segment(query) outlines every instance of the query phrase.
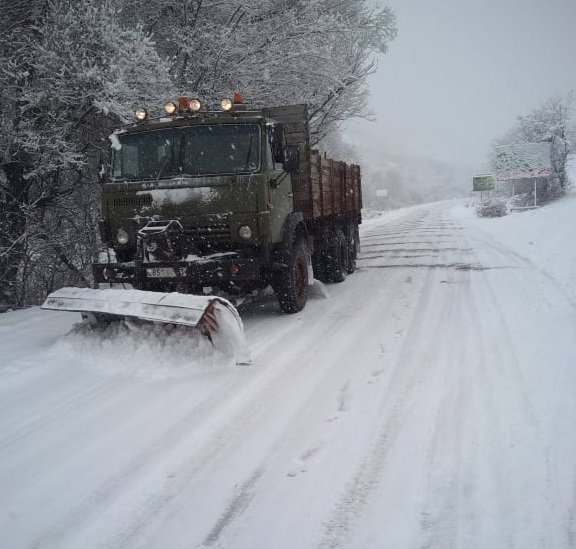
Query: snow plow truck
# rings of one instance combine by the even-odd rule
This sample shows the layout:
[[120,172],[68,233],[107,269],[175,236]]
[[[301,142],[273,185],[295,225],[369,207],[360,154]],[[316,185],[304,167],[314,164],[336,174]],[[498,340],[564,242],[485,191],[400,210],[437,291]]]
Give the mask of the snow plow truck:
[[222,99],[218,108],[205,109],[200,100],[186,97],[165,103],[163,116],[152,119],[145,108],[136,110],[136,123],[117,129],[111,136],[111,174],[102,187],[100,232],[103,245],[92,265],[95,289],[63,288],[48,296],[43,308],[81,312],[92,321],[126,317],[194,326],[210,339],[223,323],[242,331],[241,319],[231,301],[271,285],[283,313],[294,313],[303,309],[314,277],[323,282],[341,282],[354,271],[359,247],[358,227],[361,222],[361,168],[328,159],[310,147],[308,108],[305,104],[256,109],[245,106],[237,93],[233,99]]

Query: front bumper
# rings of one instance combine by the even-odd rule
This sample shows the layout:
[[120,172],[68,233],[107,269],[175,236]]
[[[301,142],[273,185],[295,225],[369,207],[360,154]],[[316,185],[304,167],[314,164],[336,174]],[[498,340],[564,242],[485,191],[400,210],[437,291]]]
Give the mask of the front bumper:
[[129,284],[135,288],[144,288],[157,285],[183,285],[196,287],[215,286],[224,288],[240,284],[259,281],[262,276],[262,263],[256,258],[246,258],[233,257],[216,259],[201,259],[191,262],[187,262],[121,263],[94,263],[92,267],[95,284]]

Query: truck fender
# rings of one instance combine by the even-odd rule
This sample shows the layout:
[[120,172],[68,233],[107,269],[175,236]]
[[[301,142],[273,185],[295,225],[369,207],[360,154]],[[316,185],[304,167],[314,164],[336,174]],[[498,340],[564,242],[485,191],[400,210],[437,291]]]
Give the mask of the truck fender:
[[277,246],[275,260],[282,264],[286,263],[291,254],[295,239],[300,236],[308,239],[308,234],[302,212],[294,212],[289,214],[283,225],[282,234],[282,242]]

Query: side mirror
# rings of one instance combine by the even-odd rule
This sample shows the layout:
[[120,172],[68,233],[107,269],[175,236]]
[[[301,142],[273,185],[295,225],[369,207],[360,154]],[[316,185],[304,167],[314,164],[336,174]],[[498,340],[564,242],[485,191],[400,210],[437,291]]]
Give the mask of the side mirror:
[[300,158],[300,154],[299,147],[295,145],[291,145],[286,147],[285,149],[283,166],[285,171],[292,174],[299,171]]

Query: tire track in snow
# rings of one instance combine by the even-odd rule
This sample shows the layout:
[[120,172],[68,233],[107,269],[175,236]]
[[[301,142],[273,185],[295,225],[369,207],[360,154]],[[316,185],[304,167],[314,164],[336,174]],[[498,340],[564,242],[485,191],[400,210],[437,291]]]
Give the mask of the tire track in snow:
[[[318,546],[323,549],[345,546],[351,531],[377,489],[382,490],[379,482],[395,443],[410,413],[411,405],[415,400],[431,378],[438,375],[433,368],[442,346],[449,348],[450,343],[442,345],[435,335],[431,333],[430,326],[440,327],[453,320],[454,309],[458,303],[458,299],[453,299],[455,291],[459,292],[459,286],[455,285],[454,290],[446,297],[439,296],[434,286],[439,281],[435,270],[429,268],[427,272],[427,282],[424,286],[419,302],[414,312],[414,319],[405,338],[404,345],[395,362],[394,378],[390,383],[383,406],[386,419],[373,448],[366,455],[365,460],[332,512],[332,516],[326,524],[325,533]],[[455,546],[458,530],[458,521],[454,518],[444,529],[443,547]],[[452,496],[457,489],[460,477],[456,477],[451,487],[446,491],[445,503],[455,509]],[[441,253],[462,255],[470,251],[459,236],[460,245],[454,249],[447,250]],[[434,216],[440,219],[441,227],[451,227],[443,219],[443,214]],[[465,271],[456,274],[459,279],[468,277],[469,273]],[[455,464],[461,463],[461,456],[457,452]],[[432,246],[437,246],[437,240],[426,242]],[[433,296],[442,301],[434,303]]]
[[[259,481],[265,490],[268,484],[274,486],[278,482],[275,478],[278,467],[272,467],[271,464],[285,461],[285,456],[297,454],[293,446],[302,444],[301,433],[307,433],[315,424],[328,422],[331,426],[351,409],[354,396],[354,390],[349,379],[344,382],[338,380],[347,378],[350,374],[350,361],[343,359],[350,351],[350,343],[360,340],[363,333],[371,328],[377,319],[381,319],[381,310],[390,310],[390,306],[374,296],[373,300],[362,310],[362,321],[355,320],[351,326],[343,326],[347,337],[343,338],[337,333],[331,335],[336,347],[331,349],[332,353],[343,358],[329,370],[325,371],[321,380],[307,382],[311,387],[310,398],[300,409],[296,417],[278,438],[279,442],[273,446],[266,456],[260,461],[257,470],[268,469]],[[294,478],[307,471],[305,463],[323,449],[324,444],[319,441],[308,443],[308,450],[303,450],[285,475],[290,478]],[[318,401],[326,402],[321,393],[331,386],[334,393],[329,401],[336,400],[335,409],[337,416],[326,419],[318,416]],[[222,536],[222,546],[240,546],[234,536],[234,532],[230,532],[226,537]],[[384,291],[383,299],[399,302],[400,297],[392,292]],[[373,374],[367,372],[368,380],[364,383],[369,387]],[[402,276],[399,272],[394,279],[398,285]],[[412,317],[414,311],[404,309],[404,313]],[[226,529],[233,527],[233,520],[226,523]],[[234,517],[234,521],[240,521],[241,516],[238,512]],[[335,427],[331,427],[329,432],[334,436]],[[396,318],[391,325],[400,321],[400,318]],[[242,513],[249,511],[247,507],[242,509]],[[262,499],[258,495],[254,500],[258,501]],[[260,507],[267,508],[265,504],[260,503]],[[315,367],[322,366],[316,362]],[[234,495],[230,504],[236,499]]]
[[[494,289],[495,278],[489,272],[473,275],[473,284],[465,285],[461,298],[460,320],[468,319],[466,345],[470,352],[463,362],[470,378],[466,384],[467,431],[475,434],[475,444],[468,441],[464,448],[466,476],[457,474],[458,467],[445,479],[430,466],[431,475],[430,486],[456,486],[456,492],[452,494],[447,490],[440,500],[433,493],[420,512],[430,520],[423,526],[428,527],[427,541],[417,546],[426,548],[499,546],[504,542],[506,547],[525,546],[535,542],[540,547],[560,547],[546,518],[516,505],[513,498],[522,492],[522,469],[527,469],[523,484],[534,483],[534,489],[545,496],[551,493],[550,478],[552,474],[540,422],[526,389],[526,383],[510,331]],[[491,490],[494,508],[488,512],[477,507],[481,491]],[[451,528],[451,519],[458,519],[465,530],[456,540],[445,533]],[[489,257],[490,263],[517,263],[500,248],[498,257]],[[457,517],[452,511],[451,499],[467,495]],[[515,446],[522,448],[531,456],[527,463],[522,464],[511,461],[523,454]],[[478,447],[492,457],[488,463],[478,461]],[[529,524],[525,531],[514,531],[510,526],[524,523],[528,520]],[[522,422],[512,425],[508,418],[511,412],[520,416]],[[493,311],[487,333],[486,314],[480,314],[479,309]],[[551,533],[536,540],[534,536],[547,531]],[[465,486],[458,481],[458,477],[466,479]],[[483,481],[477,481],[479,474],[483,474]],[[528,492],[524,501],[530,501]]]
[[[374,320],[373,316],[380,317],[382,309],[387,310],[387,307],[380,301],[373,300],[363,311],[361,323],[355,322],[352,327],[348,326],[344,323],[340,322],[341,315],[335,312],[342,307],[337,300],[327,307],[332,309],[332,313],[326,312],[325,319],[333,316],[337,324],[337,329],[330,325],[326,326],[323,331],[328,337],[323,336],[319,337],[317,333],[312,336],[315,339],[323,339],[337,341],[337,345],[344,348],[348,345],[347,340],[355,341],[363,333],[365,328],[373,325]],[[339,406],[343,404],[348,408],[350,399],[352,395],[348,391],[349,383],[347,382],[341,387],[338,398]],[[317,391],[313,389],[315,386],[319,388],[325,386],[325,380],[316,382],[312,379],[308,379],[307,382],[311,389],[311,397],[314,402],[317,398]],[[239,519],[241,514],[248,509],[243,507],[241,512],[235,512],[232,520],[227,520],[225,524],[225,528],[218,528],[219,538],[223,531],[231,527],[233,522]],[[300,357],[291,357],[292,364],[297,364],[302,362],[306,363],[306,357],[309,353],[308,346],[305,345]],[[269,455],[257,466],[257,470],[265,470],[269,459]],[[319,373],[324,377],[325,375],[329,379],[333,378],[336,372],[331,370]],[[388,299],[398,300],[398,296],[387,291],[384,293]],[[390,278],[390,282],[396,280],[399,284],[402,274],[395,274]],[[165,507],[164,503],[149,506],[156,509]],[[284,440],[287,433],[280,438],[282,442],[280,447],[285,448]],[[236,496],[233,496],[228,506],[234,507],[234,503]],[[303,421],[304,426],[310,423],[310,418],[306,417]],[[291,424],[290,429],[292,431],[301,432]],[[243,484],[248,483],[255,488],[250,481],[251,475]],[[322,365],[317,363],[314,366],[315,369]],[[274,452],[278,454],[279,450],[275,446]],[[137,535],[138,529],[134,529],[134,535]],[[219,519],[216,525],[221,524],[221,519]],[[250,434],[249,429],[243,435]],[[244,419],[241,424],[245,425]],[[265,408],[261,407],[264,413]],[[287,452],[280,452],[283,455]],[[411,310],[409,314],[414,314]],[[291,386],[291,384],[286,384],[286,386]],[[259,357],[256,357],[256,363]],[[262,475],[264,478],[268,475]],[[318,451],[315,449],[314,454]],[[342,337],[345,333],[346,337]],[[143,523],[146,521],[139,521]]]
[[[461,537],[462,521],[471,530],[475,530],[475,513],[467,515],[461,507],[463,502],[465,508],[475,482],[475,451],[470,455],[466,454],[465,439],[473,431],[470,422],[470,409],[472,405],[463,393],[468,384],[467,377],[470,373],[461,369],[468,363],[469,353],[469,336],[464,339],[458,341],[458,345],[453,345],[453,336],[444,350],[443,361],[448,366],[445,370],[441,385],[447,388],[439,401],[435,414],[432,430],[429,435],[425,451],[426,475],[425,487],[427,496],[419,508],[420,524],[419,540],[412,545],[419,549],[458,549],[463,546],[471,549],[476,546],[474,538],[463,541]],[[454,293],[449,297],[455,304],[453,322],[464,322],[466,312],[462,300],[463,289],[470,281],[470,273],[462,273],[454,283]]]
[[[310,346],[301,344],[302,350],[286,362],[293,367],[282,372],[282,377],[274,380],[272,384],[284,387],[294,386],[290,379],[300,377],[304,374],[309,395],[307,402],[297,413],[297,417],[278,438],[279,442],[275,444],[263,458],[258,458],[255,471],[242,481],[241,486],[249,486],[251,491],[258,494],[259,489],[258,484],[268,482],[275,484],[275,480],[270,481],[270,476],[278,473],[272,470],[268,476],[267,470],[274,455],[286,456],[291,454],[290,445],[294,444],[294,437],[301,433],[311,421],[307,411],[310,407],[315,410],[314,405],[318,398],[318,392],[338,374],[346,371],[349,365],[342,363],[336,372],[330,363],[314,362],[314,371],[307,375],[306,370],[311,367]],[[371,314],[379,311],[383,305],[381,301],[374,300],[363,311],[363,322],[355,322],[351,327],[341,321],[342,314],[337,312],[343,306],[336,300],[327,309],[325,319],[331,318],[331,322],[325,322],[320,337],[316,331],[310,335],[311,340],[333,340],[338,348],[346,349],[349,341],[355,341],[373,321]],[[222,515],[209,532],[217,532],[219,540],[249,508],[254,496],[240,499],[246,504],[236,505],[238,495],[235,489]],[[281,393],[269,387],[261,392],[266,394],[267,403],[254,401],[254,406],[258,408],[258,416],[266,416],[270,408],[279,406],[278,398],[268,398]],[[240,415],[234,420],[242,424],[240,429],[237,424],[235,428],[238,439],[244,439],[253,433],[253,425]],[[349,390],[349,383],[345,383],[341,388],[337,398],[338,406],[348,407],[352,396]],[[304,462],[319,452],[321,448],[321,442],[301,454],[299,461]],[[165,500],[148,505],[156,516],[166,507],[169,501]],[[180,491],[170,496],[170,501],[174,500],[184,493],[184,485],[190,486],[193,481],[193,475],[185,479]],[[300,474],[290,469],[285,475],[292,478]],[[233,446],[238,441],[227,435],[228,445]],[[397,297],[386,292],[386,298],[397,299]],[[220,460],[220,455],[213,455],[211,461]],[[204,543],[209,539],[211,545],[214,541],[209,534]],[[133,530],[132,535],[139,535],[138,529]],[[234,509],[234,513],[229,513],[229,509]],[[198,475],[199,471],[195,471],[194,476]],[[139,520],[144,525],[145,520]],[[257,426],[257,417],[254,422]]]
[[49,426],[60,421],[77,407],[81,407],[88,402],[94,400],[100,400],[116,384],[111,380],[69,396],[61,402],[44,409],[40,409],[33,415],[26,419],[13,430],[4,429],[5,435],[0,440],[0,451],[5,451],[11,446],[34,433],[44,429]]
[[[261,418],[266,416],[267,411],[274,407],[283,387],[291,384],[290,379],[306,374],[310,367],[309,360],[310,349],[318,337],[328,340],[341,333],[340,341],[344,341],[347,330],[339,315],[327,315],[321,330],[302,334],[298,325],[294,327],[300,340],[309,340],[308,345],[300,341],[302,351],[295,355],[290,355],[287,360],[275,360],[275,370],[262,370],[245,389],[244,394],[236,383],[231,382],[225,393],[217,392],[208,401],[197,404],[174,426],[144,452],[124,466],[79,505],[60,519],[53,527],[38,538],[37,543],[58,546],[60,540],[67,538],[71,532],[81,530],[83,523],[89,528],[91,519],[121,501],[126,487],[133,486],[150,470],[174,470],[178,473],[172,480],[162,473],[150,474],[146,484],[151,486],[144,491],[150,494],[141,501],[134,515],[128,517],[122,532],[113,535],[113,541],[101,546],[132,547],[140,532],[172,502],[191,486],[206,468],[225,455],[253,430]],[[210,421],[210,435],[198,440],[209,441],[200,447],[194,444],[196,428],[192,434],[186,432],[191,424],[194,413],[198,408],[204,408],[203,421]],[[262,357],[256,353],[254,369]],[[336,311],[340,306],[336,300],[331,308]],[[223,402],[227,405],[221,410],[218,405]],[[321,371],[313,375],[322,375]]]
[[224,513],[210,532],[203,542],[204,546],[209,547],[213,546],[218,541],[223,530],[239,515],[246,510],[250,502],[255,497],[254,486],[265,471],[259,468],[250,478],[239,487],[236,494]]
[[[468,306],[464,297],[473,282],[470,271],[460,270],[448,275],[443,282],[451,287],[444,299],[454,303],[445,319],[447,326],[443,337],[442,364],[439,370],[440,380],[435,391],[429,386],[430,398],[435,398],[434,420],[427,438],[424,454],[426,476],[423,484],[426,496],[418,511],[420,530],[412,546],[419,549],[457,549],[461,547],[472,548],[476,546],[474,538],[463,540],[462,526],[475,532],[476,527],[475,514],[464,512],[475,483],[475,467],[476,451],[467,454],[465,443],[473,430],[470,420],[471,404],[465,392],[471,382],[467,366],[474,352],[468,322]],[[452,250],[464,255],[473,252],[464,236],[459,234],[460,246]],[[452,223],[447,225],[458,231],[463,228]]]
[[[336,504],[325,526],[323,536],[317,545],[318,549],[332,549],[340,547],[345,543],[354,524],[366,507],[374,490],[380,487],[379,480],[382,472],[387,465],[388,458],[401,431],[403,419],[408,413],[417,388],[426,381],[431,374],[430,369],[438,351],[438,340],[430,334],[429,326],[448,315],[453,303],[445,300],[438,315],[431,301],[433,294],[431,288],[437,281],[437,270],[427,270],[426,279],[418,303],[413,312],[413,320],[404,338],[404,343],[396,359],[391,380],[384,397],[382,413],[385,419],[372,447],[367,452],[363,461]],[[421,341],[426,341],[424,346]]]
[[[60,541],[66,538],[70,532],[79,531],[83,525],[89,526],[94,517],[105,513],[107,508],[126,495],[143,479],[158,485],[161,493],[166,489],[166,484],[174,484],[176,481],[164,481],[166,467],[171,468],[163,463],[179,452],[179,448],[191,445],[194,438],[188,431],[193,424],[195,429],[210,420],[219,423],[220,417],[210,416],[208,411],[216,406],[222,399],[232,395],[239,387],[232,382],[221,391],[217,391],[186,410],[185,414],[151,445],[124,465],[94,491],[86,496],[76,507],[61,517],[50,529],[39,536],[36,542],[39,546],[60,546]],[[112,547],[123,547],[128,540],[125,534],[121,533]],[[206,465],[209,460],[205,457],[198,466],[198,470]],[[135,519],[139,528],[145,523]],[[155,511],[149,511],[146,516],[151,517]],[[196,417],[198,411],[202,411],[201,418]]]
[[[493,495],[492,502],[495,509],[490,517],[484,517],[484,537],[491,535],[494,540],[500,539],[508,547],[515,547],[512,534],[502,521],[516,522],[511,516],[512,504],[507,501],[507,495],[500,492],[500,488],[507,485],[507,472],[502,466],[499,455],[507,444],[502,423],[502,417],[493,381],[486,363],[489,359],[491,344],[482,325],[483,319],[479,312],[478,306],[486,307],[484,300],[480,306],[471,290],[463,295],[467,306],[467,310],[476,333],[477,337],[473,347],[478,358],[475,362],[473,390],[473,398],[472,402],[476,404],[476,410],[471,419],[475,421],[474,430],[480,435],[479,446],[483,449],[483,453],[495,456],[489,463],[479,464],[483,478],[482,482],[485,490],[490,490]],[[487,527],[494,528],[494,522],[499,532],[489,532]],[[507,366],[500,362],[496,367]],[[493,326],[489,333],[493,333]]]
[[576,480],[572,488],[573,498],[572,504],[568,512],[567,525],[566,529],[567,533],[566,537],[568,543],[568,547],[572,548],[576,547]]
[[[555,549],[561,545],[561,535],[552,510],[558,497],[556,460],[551,454],[544,435],[542,420],[528,392],[526,378],[519,358],[521,354],[511,333],[509,321],[502,312],[494,284],[490,282],[491,278],[486,275],[479,277],[476,289],[484,295],[470,296],[477,306],[490,307],[496,312],[491,332],[500,334],[499,338],[489,340],[476,309],[475,313],[484,350],[483,356],[488,357],[483,372],[488,391],[497,396],[501,386],[506,388],[506,399],[492,399],[490,412],[500,418],[501,431],[499,448],[509,448],[507,460],[494,461],[495,473],[501,486],[515,482],[516,494],[525,492],[525,506],[518,508],[506,493],[502,494],[507,505],[502,514],[511,518],[501,529],[507,531],[511,546],[520,546],[536,541],[535,536],[539,535],[538,544],[540,548]],[[521,262],[526,272],[522,279],[534,283],[534,273],[538,277],[545,276],[557,290],[557,283],[530,262],[502,247],[493,247],[505,262],[509,263],[515,258]],[[535,491],[547,504],[536,509],[530,496]],[[509,425],[508,417],[511,411],[518,413],[522,420],[520,424]],[[509,528],[510,523],[530,525],[515,531]],[[523,470],[530,471],[525,478],[521,477]],[[529,301],[524,301],[523,306],[529,309]],[[525,448],[520,456],[516,448]],[[536,324],[534,330],[539,330]]]

